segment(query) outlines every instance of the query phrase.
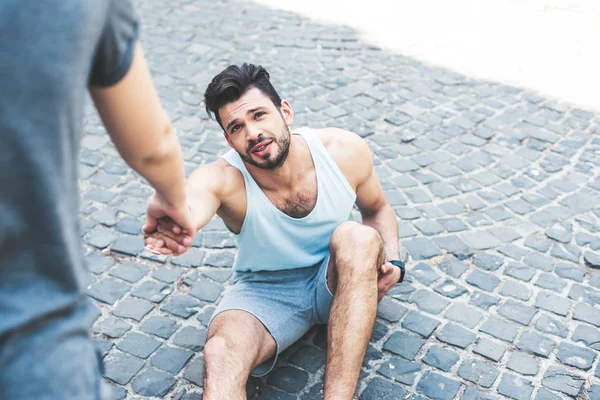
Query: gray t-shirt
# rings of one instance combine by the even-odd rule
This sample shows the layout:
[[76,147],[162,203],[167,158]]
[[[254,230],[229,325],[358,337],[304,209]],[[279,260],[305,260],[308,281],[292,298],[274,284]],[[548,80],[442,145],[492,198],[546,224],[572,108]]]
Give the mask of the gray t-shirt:
[[0,4],[0,335],[42,317],[85,304],[85,288],[87,276],[78,224],[78,201],[77,162],[85,99],[89,85],[108,86],[115,84],[125,75],[130,66],[138,30],[137,20],[129,0],[2,0]]

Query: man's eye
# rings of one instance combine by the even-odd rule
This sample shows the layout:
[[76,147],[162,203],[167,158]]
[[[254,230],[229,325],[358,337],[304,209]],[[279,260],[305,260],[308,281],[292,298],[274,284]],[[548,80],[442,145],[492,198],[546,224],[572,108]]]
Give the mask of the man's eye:
[[260,111],[262,112],[257,112],[255,115],[255,119],[260,117],[266,114],[265,113],[265,112]]
[[241,125],[236,125],[231,129],[231,133],[234,133],[241,128]]

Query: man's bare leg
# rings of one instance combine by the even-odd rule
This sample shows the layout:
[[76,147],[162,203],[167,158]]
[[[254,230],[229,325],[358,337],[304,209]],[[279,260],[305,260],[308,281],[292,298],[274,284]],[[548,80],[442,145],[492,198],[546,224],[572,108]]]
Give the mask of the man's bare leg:
[[251,314],[240,310],[229,310],[221,313],[215,317],[209,328],[208,340],[204,348],[205,374],[203,400],[246,400],[246,384],[251,371],[263,362],[274,356],[276,349],[276,342],[261,322]]
[[377,284],[378,270],[384,261],[384,246],[379,234],[373,229],[355,222],[345,222],[338,227],[331,237],[331,256],[328,272],[328,284],[334,295],[329,318],[328,339],[328,351],[324,391],[324,399],[329,400],[352,399],[354,394],[367,346],[371,336],[376,317],[378,294]]

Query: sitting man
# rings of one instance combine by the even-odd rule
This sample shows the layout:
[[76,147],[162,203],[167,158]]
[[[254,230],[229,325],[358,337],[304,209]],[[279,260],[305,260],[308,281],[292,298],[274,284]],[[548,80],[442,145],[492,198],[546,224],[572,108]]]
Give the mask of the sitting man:
[[[394,211],[387,201],[374,171],[371,151],[359,136],[341,129],[299,129],[289,132],[295,114],[286,99],[282,101],[270,82],[268,72],[259,66],[245,64],[227,68],[215,77],[204,92],[207,111],[215,116],[231,149],[217,161],[202,166],[192,173],[187,184],[187,194],[196,226],[199,230],[208,223],[216,213],[237,237],[239,249],[234,266],[234,283],[219,304],[212,318],[205,347],[205,399],[244,399],[248,375],[262,376],[271,370],[279,353],[303,336],[315,324],[328,324],[328,347],[324,391],[325,399],[352,399],[355,390],[364,356],[375,322],[378,301],[402,278],[403,265],[399,260],[397,223]],[[172,221],[161,220],[157,231],[146,232],[145,243],[150,250],[164,254],[185,252],[178,228]],[[349,220],[355,202],[362,214],[362,224]]]

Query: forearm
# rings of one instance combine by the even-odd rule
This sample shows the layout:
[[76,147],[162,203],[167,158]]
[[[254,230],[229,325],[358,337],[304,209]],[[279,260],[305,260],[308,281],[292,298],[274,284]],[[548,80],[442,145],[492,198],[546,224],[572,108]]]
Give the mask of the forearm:
[[130,167],[144,177],[164,199],[169,205],[177,206],[185,203],[186,196],[184,186],[185,174],[180,145],[175,134],[169,127],[166,133],[153,142],[152,146],[144,146],[136,151],[122,151],[121,154]]
[[392,207],[388,204],[386,204],[373,213],[368,215],[362,215],[363,224],[371,227],[375,229],[380,233],[386,249],[387,260],[399,259],[399,248],[398,227],[395,213]]

